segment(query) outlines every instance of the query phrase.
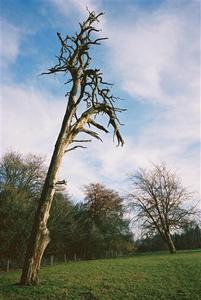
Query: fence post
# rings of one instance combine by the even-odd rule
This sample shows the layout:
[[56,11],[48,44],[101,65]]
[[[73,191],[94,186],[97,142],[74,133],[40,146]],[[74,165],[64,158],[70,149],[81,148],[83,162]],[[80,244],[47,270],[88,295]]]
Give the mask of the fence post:
[[50,261],[51,267],[53,265],[54,261],[54,256],[52,254],[50,257]]
[[10,260],[8,258],[7,261],[6,271],[9,272],[10,268]]
[[76,253],[74,253],[74,261],[78,260],[77,259]]

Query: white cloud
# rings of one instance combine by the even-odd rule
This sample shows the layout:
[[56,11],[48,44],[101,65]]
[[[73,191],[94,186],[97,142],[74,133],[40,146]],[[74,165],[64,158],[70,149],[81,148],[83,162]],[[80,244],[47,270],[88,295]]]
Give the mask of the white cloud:
[[116,30],[117,26],[114,20],[108,20],[107,27],[108,33],[110,38],[109,41],[111,49],[111,59],[115,72],[118,69],[122,75],[122,87],[132,96],[142,98],[147,100],[163,102],[168,101],[168,103],[173,102],[175,94],[180,93],[184,94],[191,89],[197,87],[198,89],[197,79],[199,75],[199,67],[198,63],[199,55],[199,26],[199,20],[194,19],[193,13],[184,8],[182,13],[179,9],[175,14],[171,13],[166,7],[157,11],[144,13],[137,11],[138,19],[128,23],[123,19],[121,25],[118,18],[118,35]]
[[121,26],[118,34],[115,34],[115,28],[110,34],[110,41],[112,49],[112,55],[116,65],[124,76],[123,77],[123,88],[133,96],[137,96],[148,99],[155,100],[161,99],[162,89],[160,84],[161,72],[168,67],[172,60],[174,49],[177,43],[177,37],[179,33],[177,27],[177,19],[168,17],[158,17],[158,19],[148,20],[146,18],[146,22],[134,25],[130,24]]
[[0,45],[1,43],[0,50],[0,63],[1,67],[6,67],[11,63],[13,63],[16,59],[19,53],[20,49],[21,36],[21,32],[17,27],[10,23],[4,20],[0,20]]
[[91,0],[48,0],[58,9],[59,13],[60,13],[65,16],[69,16],[72,12],[78,12],[82,15],[86,15],[87,9],[86,11],[87,7],[90,11],[96,11],[98,6],[98,5],[97,1]]
[[[92,12],[93,10],[97,13],[103,12],[102,11],[102,1],[100,0],[99,1],[93,0],[48,0],[50,4],[51,4],[55,7],[57,12],[64,17],[64,22],[65,24],[65,20],[69,22],[73,21],[74,24],[78,23],[77,24],[81,21],[85,20],[88,15],[88,11]],[[105,16],[101,16],[99,20],[100,22],[97,28],[100,28],[102,31],[104,28],[105,20]]]
[[9,147],[13,147],[18,151],[25,153],[28,152],[45,153],[49,153],[56,138],[62,116],[64,112],[65,103],[59,99],[53,99],[50,95],[41,93],[31,88],[12,85],[6,85],[1,88],[2,98],[2,110],[3,114],[1,123],[2,127],[2,148],[5,152]]

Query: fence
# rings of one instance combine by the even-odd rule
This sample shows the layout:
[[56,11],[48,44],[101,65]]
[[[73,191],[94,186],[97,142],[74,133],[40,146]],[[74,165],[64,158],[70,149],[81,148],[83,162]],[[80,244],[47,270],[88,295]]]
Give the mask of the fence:
[[[69,255],[65,254],[62,256],[58,256],[54,255],[44,256],[41,263],[42,266],[46,266],[55,264],[60,263],[67,263],[71,261],[76,261],[81,259],[79,258],[78,258],[76,253],[72,254],[74,255]],[[23,264],[23,260],[21,259],[12,259],[8,258],[10,259],[0,259],[0,269],[1,271],[5,271],[7,272],[16,270],[22,268]]]

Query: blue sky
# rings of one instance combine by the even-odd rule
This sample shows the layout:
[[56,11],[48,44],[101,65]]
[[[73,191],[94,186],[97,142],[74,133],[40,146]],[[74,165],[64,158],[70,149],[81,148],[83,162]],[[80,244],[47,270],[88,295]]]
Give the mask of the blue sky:
[[200,189],[200,53],[199,38],[200,30],[199,1],[173,0],[169,1],[155,0],[102,0],[98,1],[64,0],[1,0],[1,47],[0,51],[1,83],[1,153],[11,149],[24,153],[32,152],[45,156],[48,163],[59,131],[66,104],[64,80],[63,76],[39,76],[39,74],[55,64],[59,47],[56,31],[66,34],[74,33],[78,27],[78,23],[86,17],[86,6],[93,10],[106,12],[98,26],[102,28],[102,34],[110,38],[93,51],[94,63],[103,70],[105,79],[114,83],[113,92],[124,99],[120,104],[128,110],[120,116],[123,123],[122,132],[126,142],[124,148],[116,148],[111,135],[104,136],[104,143],[93,142],[87,150],[78,150],[66,155],[59,176],[68,180],[70,193],[78,200],[82,198],[82,185],[99,181],[123,193],[127,188],[127,174],[134,173],[138,167],[150,167],[152,163],[163,161],[171,168],[177,171],[185,186],[194,191],[197,199]]

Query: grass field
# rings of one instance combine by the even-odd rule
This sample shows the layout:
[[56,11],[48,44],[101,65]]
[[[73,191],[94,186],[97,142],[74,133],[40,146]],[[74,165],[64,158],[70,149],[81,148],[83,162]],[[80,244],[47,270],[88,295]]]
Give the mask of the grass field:
[[11,273],[0,272],[0,299],[14,299],[12,300],[23,299],[29,300],[36,299],[72,299],[79,300],[112,299],[116,300],[121,299],[141,300],[148,299],[180,300],[178,299],[201,300],[201,251],[193,251],[191,252],[179,252],[174,255],[163,253],[140,255],[128,258],[122,258],[102,260],[86,261],[43,267],[40,273],[40,285],[36,287],[21,287],[14,284],[19,280],[20,272],[9,272]]

